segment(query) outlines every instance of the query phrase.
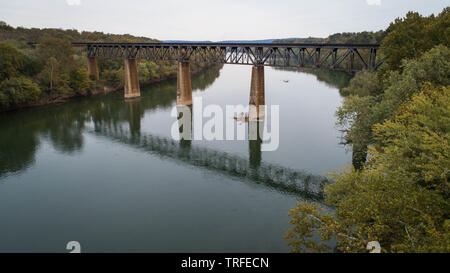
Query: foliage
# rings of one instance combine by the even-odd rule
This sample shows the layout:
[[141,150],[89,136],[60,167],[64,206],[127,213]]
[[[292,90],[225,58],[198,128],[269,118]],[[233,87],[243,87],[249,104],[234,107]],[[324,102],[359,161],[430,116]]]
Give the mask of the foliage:
[[0,83],[0,108],[5,109],[12,105],[17,105],[37,99],[40,93],[40,90],[37,84],[36,84],[29,79],[20,75],[19,77],[15,77],[5,80]]
[[[89,75],[85,68],[87,66],[85,53],[78,52],[72,47],[71,42],[76,41],[99,42],[154,42],[158,41],[150,38],[132,36],[127,34],[123,35],[107,34],[100,32],[79,32],[75,30],[25,28],[21,27],[14,28],[0,21],[0,39],[5,41],[0,43],[0,64],[2,68],[0,72],[0,81],[14,77],[25,76],[37,83],[42,91],[38,99],[45,99],[42,101],[50,101],[61,98],[67,98],[72,96],[89,94],[98,86]],[[156,62],[144,60],[139,60],[138,67],[140,83],[144,84],[175,77],[177,73],[177,65],[173,62]],[[100,77],[99,84],[113,88],[121,88],[124,84],[124,64],[122,59],[97,58]],[[196,73],[206,66],[205,64],[191,64],[191,72]],[[9,101],[9,97],[0,91],[1,101]],[[29,46],[28,41],[39,43],[35,46]]]
[[123,68],[120,68],[116,70],[112,69],[103,70],[101,75],[101,79],[105,82],[114,87],[119,87],[124,85],[124,72]]
[[340,250],[346,252],[366,252],[365,247],[369,241],[379,241],[383,252],[450,252],[450,222],[449,218],[450,206],[448,202],[449,193],[450,139],[449,135],[450,123],[450,89],[446,87],[433,87],[428,82],[420,93],[413,95],[412,100],[401,107],[392,119],[376,126],[375,136],[382,144],[380,149],[371,148],[369,160],[361,172],[349,167],[330,176],[336,182],[326,187],[326,204],[336,207],[336,216],[332,217],[320,210],[320,205],[301,203],[290,212],[292,228],[286,236],[293,251],[303,251],[305,247],[320,251],[329,251],[324,243],[312,243],[312,236],[315,231],[325,240],[336,239]]
[[433,48],[424,54],[419,59],[405,60],[402,63],[402,72],[392,71],[387,74],[385,82],[385,90],[381,101],[376,110],[380,115],[379,122],[391,116],[398,109],[399,105],[409,99],[412,95],[420,90],[424,82],[429,82],[435,85],[441,85],[446,86],[450,84],[450,48],[440,45]]
[[424,17],[416,12],[411,12],[407,13],[406,17],[401,19],[399,18],[392,22],[387,30],[387,36],[383,39],[381,49],[383,56],[383,60],[385,64],[385,70],[399,70],[403,59],[413,59],[419,57],[424,53],[435,46],[441,44],[446,46],[450,46],[449,40],[450,28],[450,19],[449,14],[450,8],[446,8],[437,16],[432,15],[428,17]]
[[47,38],[42,41],[42,43],[38,45],[38,49],[37,53],[40,59],[44,61],[48,60],[51,58],[55,58],[58,63],[58,68],[62,73],[67,72],[71,70],[75,67],[75,58],[74,60],[75,51],[71,43],[67,40],[62,39],[58,38]]
[[94,88],[94,83],[91,79],[90,81],[88,70],[84,68],[79,68],[75,69],[70,72],[69,81],[69,85],[72,90],[78,94],[85,94],[90,90]]
[[380,43],[385,36],[386,35],[385,31],[379,30],[381,31],[373,32],[366,32],[368,31],[353,33],[337,33],[329,36],[326,40],[327,43],[340,43],[363,44],[367,43],[372,44],[376,44]]
[[338,117],[337,125],[343,128],[350,128],[347,132],[346,138],[352,142],[358,142],[365,141],[369,144],[371,137],[371,129],[375,121],[373,120],[374,116],[373,110],[373,106],[376,102],[376,98],[372,96],[366,96],[362,97],[355,95],[351,95],[344,100],[342,105],[338,109],[336,113]]
[[23,64],[18,49],[11,45],[2,41],[0,44],[0,67],[2,68],[0,72],[0,81],[14,77],[20,75],[20,70]]
[[4,21],[0,21],[0,30],[13,30],[14,28],[10,26],[5,22]]
[[368,71],[361,71],[356,74],[354,78],[352,78],[348,86],[341,89],[341,94],[344,96],[352,95],[363,96],[376,96],[380,94],[382,90],[377,77],[376,74]]
[[[71,42],[75,41],[120,42],[154,42],[158,40],[144,37],[137,37],[127,34],[123,35],[107,34],[100,32],[80,32],[74,30],[26,28],[20,27],[14,28],[4,22],[0,22],[0,44],[0,83],[8,79],[25,77],[36,83],[42,91],[37,98],[34,93],[29,95],[29,99],[25,101],[20,98],[11,98],[15,93],[6,93],[0,89],[0,99],[2,103],[2,110],[6,109],[6,104],[10,107],[19,102],[28,103],[41,98],[56,98],[62,96],[66,97],[89,94],[96,86],[93,80],[91,80],[86,69],[85,57],[72,47]],[[123,85],[123,60],[99,59],[98,62],[101,79],[103,84],[117,88]],[[142,83],[149,82],[157,78],[163,79],[177,72],[171,64],[160,65],[155,63],[144,61],[144,78]],[[34,47],[26,43],[31,41],[39,44]],[[10,85],[13,83],[9,82],[4,84]]]
[[[382,53],[386,64],[376,73],[361,72],[357,74],[341,92],[347,97],[336,113],[339,125],[347,132],[346,140],[353,145],[353,165],[329,176],[336,182],[326,187],[326,204],[336,208],[334,218],[326,213],[320,206],[301,202],[290,212],[292,228],[286,236],[293,251],[330,251],[327,240],[336,239],[339,250],[346,252],[367,252],[366,246],[369,241],[379,241],[384,252],[450,252],[450,241],[449,166],[450,92],[450,52],[448,39],[449,27],[448,7],[438,16],[423,17],[416,13],[409,12],[405,18],[396,20],[386,31],[387,36],[382,40]],[[316,242],[315,234],[321,237],[321,242]],[[364,164],[368,152],[368,161]]]
[[284,238],[290,241],[286,244],[291,248],[291,252],[325,252],[330,250],[330,247],[325,242],[330,240],[332,234],[325,231],[319,234],[321,237],[321,242],[310,238],[314,237],[314,232],[319,229],[325,223],[333,222],[334,216],[328,213],[325,213],[325,209],[321,208],[320,206],[313,203],[309,204],[306,202],[297,202],[297,207],[290,210],[288,216],[292,217],[289,223],[294,226],[287,232]]
[[36,28],[27,28],[19,27],[15,28],[8,25],[4,22],[0,22],[0,39],[7,39],[16,40],[23,39],[30,42],[42,43],[45,39],[52,38],[56,38],[66,40],[71,42],[74,41],[84,42],[82,41],[99,42],[156,42],[157,40],[145,37],[137,37],[127,34],[109,34],[96,31],[92,32],[84,31],[80,32],[74,29],[68,29],[66,30],[54,28],[46,28],[42,29]]
[[37,73],[41,67],[39,62],[35,59],[23,53],[13,45],[5,42],[0,42],[0,65],[2,69],[0,72],[0,109],[7,109],[8,107],[32,101],[36,99],[40,93],[39,87],[29,78]]
[[379,88],[380,84],[376,82],[376,75],[367,72],[358,74],[350,82],[349,86],[343,90],[349,95],[338,109],[336,113],[338,120],[337,125],[347,132],[346,138],[349,143],[362,143],[369,144],[373,142],[372,133],[372,129],[373,125],[383,122],[394,114],[400,105],[407,101],[411,96],[422,88],[424,82],[430,82],[433,86],[441,85],[446,86],[450,84],[450,48],[440,45],[430,50],[417,59],[403,61],[401,72],[397,71],[392,71],[388,72],[382,89]]
[[376,32],[370,32],[366,31],[362,32],[350,32],[338,33],[330,35],[326,38],[321,38],[311,37],[305,38],[283,39],[275,40],[274,43],[339,43],[351,43],[355,44],[374,43],[376,44],[381,42],[381,41],[386,35],[385,31],[380,30]]

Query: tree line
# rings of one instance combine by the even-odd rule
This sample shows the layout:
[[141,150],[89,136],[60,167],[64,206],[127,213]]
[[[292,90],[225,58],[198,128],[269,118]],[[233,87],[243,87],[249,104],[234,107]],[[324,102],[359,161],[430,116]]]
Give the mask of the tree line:
[[380,30],[381,31],[373,32],[368,31],[360,32],[348,32],[332,34],[325,38],[315,37],[302,38],[286,39],[279,39],[274,41],[274,43],[317,43],[340,44],[379,44],[386,35],[386,31]]
[[[2,68],[0,72],[0,111],[8,110],[27,106],[44,104],[66,100],[71,97],[87,95],[102,92],[106,89],[113,90],[123,87],[124,81],[124,71],[123,60],[118,59],[98,58],[98,63],[101,80],[97,82],[87,74],[86,53],[82,51],[77,51],[70,43],[75,41],[88,42],[159,42],[154,39],[143,37],[137,37],[127,34],[122,35],[114,34],[106,34],[102,32],[80,32],[73,30],[26,28],[20,27],[14,28],[4,22],[0,22],[0,64]],[[138,64],[139,78],[141,85],[176,77],[177,71],[177,64],[173,62],[156,62],[144,60],[139,60]],[[198,72],[206,67],[206,64],[191,64],[192,73]],[[30,45],[29,42],[39,43],[35,46]]]
[[[379,241],[383,252],[450,252],[450,205],[449,201],[450,153],[450,52],[449,45],[450,29],[449,6],[439,14],[425,17],[415,12],[408,12],[404,18],[397,18],[384,32],[380,50],[384,63],[377,72],[359,72],[341,92],[346,96],[342,105],[337,111],[338,124],[346,133],[346,139],[358,152],[354,153],[353,164],[328,175],[334,182],[325,188],[326,204],[335,207],[334,214],[325,212],[319,205],[305,202],[299,203],[289,212],[291,227],[285,237],[293,252],[316,251],[331,251],[330,240],[334,239],[337,243],[337,250],[345,252],[369,252],[366,248],[369,241]],[[320,238],[319,242],[313,238],[317,234]]]

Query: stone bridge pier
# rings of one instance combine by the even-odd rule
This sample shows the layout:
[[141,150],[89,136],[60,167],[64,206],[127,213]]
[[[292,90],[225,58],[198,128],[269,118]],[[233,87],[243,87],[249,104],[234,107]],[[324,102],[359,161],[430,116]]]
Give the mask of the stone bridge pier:
[[187,106],[192,105],[192,92],[191,81],[190,62],[180,61],[178,62],[177,85],[177,93],[176,104],[179,105],[183,105]]
[[[192,95],[191,78],[190,63],[187,61],[178,61],[177,84],[177,93],[176,104],[188,106],[192,105]],[[140,97],[140,88],[138,71],[137,66],[137,58],[126,58],[124,61],[124,95],[125,99],[131,99]],[[91,56],[87,58],[88,70],[89,74],[97,81],[99,80],[99,72],[96,57]]]
[[124,74],[125,79],[124,84],[124,95],[125,99],[129,99],[136,98],[140,97],[140,89],[138,73],[137,66],[137,60],[134,58],[129,58],[125,59],[124,64],[125,70],[124,68],[125,76]]
[[249,121],[257,121],[263,118],[265,114],[264,108],[265,102],[265,95],[264,72],[264,65],[257,65],[252,67],[251,84],[250,90],[249,107]]
[[100,80],[99,79],[99,72],[98,68],[97,61],[96,57],[88,57],[87,64],[88,62],[88,71],[89,75],[93,76],[96,81]]

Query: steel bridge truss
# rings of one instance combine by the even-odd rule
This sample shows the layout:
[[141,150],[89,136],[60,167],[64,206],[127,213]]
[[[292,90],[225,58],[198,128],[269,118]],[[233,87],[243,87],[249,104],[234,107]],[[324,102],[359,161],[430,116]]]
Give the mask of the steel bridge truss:
[[204,43],[200,44],[192,43],[74,43],[75,46],[85,46],[89,57],[120,58],[134,58],[155,61],[173,61],[209,63],[273,66],[277,67],[320,68],[353,72],[364,70],[375,70],[381,65],[381,61],[377,59],[377,51],[380,45],[374,44],[242,44],[220,43]]

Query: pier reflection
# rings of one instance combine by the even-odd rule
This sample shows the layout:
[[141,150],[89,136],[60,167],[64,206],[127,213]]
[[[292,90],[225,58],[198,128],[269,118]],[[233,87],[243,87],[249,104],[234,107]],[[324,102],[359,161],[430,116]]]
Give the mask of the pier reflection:
[[260,144],[257,144],[258,140],[250,144],[252,155],[250,160],[244,157],[213,149],[189,144],[166,137],[157,136],[152,134],[142,134],[138,137],[132,135],[126,127],[108,123],[98,124],[93,132],[96,136],[102,137],[131,146],[140,151],[148,152],[152,154],[157,154],[163,158],[198,167],[223,175],[239,178],[247,182],[262,185],[277,191],[298,195],[306,199],[319,201],[323,200],[323,187],[329,182],[324,176],[314,175],[304,171],[287,168],[276,164],[267,163],[261,161],[261,155]]
[[[85,134],[91,134],[128,145],[140,151],[159,155],[163,158],[183,164],[198,167],[210,172],[235,178],[247,183],[260,185],[269,189],[301,196],[308,199],[323,200],[322,188],[329,182],[324,176],[314,175],[304,171],[287,168],[280,165],[264,162],[261,149],[263,136],[260,132],[264,129],[264,117],[248,122],[248,128],[256,128],[256,137],[248,140],[248,157],[233,154],[195,145],[193,141],[192,115],[193,111],[192,106],[177,107],[178,119],[186,118],[190,120],[190,126],[178,128],[181,138],[177,140],[142,132],[141,122],[146,112],[157,108],[171,108],[176,102],[177,93],[176,80],[153,85],[140,99],[124,101],[121,94],[89,98],[43,108],[38,108],[0,115],[2,135],[0,133],[0,177],[24,170],[35,163],[35,154],[41,142],[46,141],[61,153],[74,153],[83,149]],[[192,88],[196,90],[207,87],[218,78],[221,67],[217,67],[208,70],[199,76],[193,75]]]

